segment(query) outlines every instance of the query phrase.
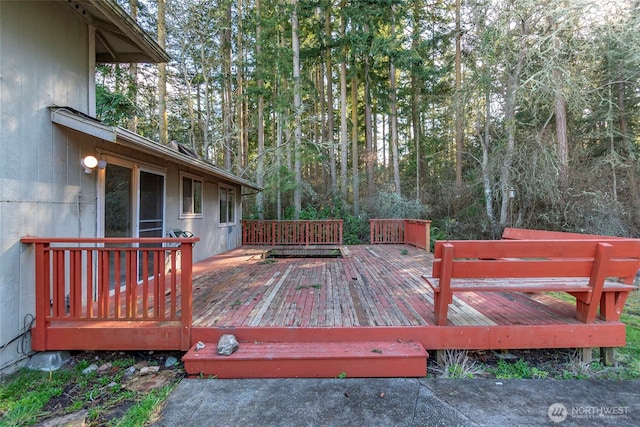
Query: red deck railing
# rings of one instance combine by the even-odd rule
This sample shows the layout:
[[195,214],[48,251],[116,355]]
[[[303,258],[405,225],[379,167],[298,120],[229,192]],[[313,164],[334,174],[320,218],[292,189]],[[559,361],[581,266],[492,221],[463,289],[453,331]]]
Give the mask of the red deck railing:
[[398,219],[370,219],[370,244],[410,244],[419,248],[429,250],[430,246],[430,220]]
[[343,238],[343,220],[289,221],[265,220],[244,220],[242,223],[242,235],[243,245],[341,245]]
[[[189,349],[192,317],[192,246],[199,238],[146,238],[142,239],[126,238],[41,238],[30,237],[21,239],[23,243],[35,244],[36,317],[33,332],[33,349],[38,350],[53,349],[48,341],[49,329],[53,323],[60,325],[79,324],[89,322],[112,325],[116,322],[128,322],[127,326],[135,324],[149,331],[148,326],[173,325],[172,333],[163,335],[181,342],[164,343],[163,347]],[[150,347],[158,344],[149,341]],[[143,342],[140,349],[145,347]]]

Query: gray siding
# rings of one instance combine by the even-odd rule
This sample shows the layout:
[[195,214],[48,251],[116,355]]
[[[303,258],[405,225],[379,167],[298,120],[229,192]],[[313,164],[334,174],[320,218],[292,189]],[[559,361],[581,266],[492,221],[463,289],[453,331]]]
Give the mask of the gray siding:
[[21,245],[20,238],[25,235],[46,236],[66,236],[93,235],[95,231],[95,184],[79,167],[82,140],[79,134],[71,136],[51,124],[49,106],[65,105],[87,112],[88,100],[89,50],[87,25],[77,17],[61,2],[31,1],[0,1],[0,281],[0,371],[17,359],[21,340],[6,344],[23,331],[34,311],[33,265],[32,248]]

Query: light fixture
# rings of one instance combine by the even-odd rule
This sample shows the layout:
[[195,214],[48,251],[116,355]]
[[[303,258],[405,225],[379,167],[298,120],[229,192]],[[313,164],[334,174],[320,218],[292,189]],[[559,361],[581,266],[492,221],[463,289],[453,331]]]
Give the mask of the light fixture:
[[100,169],[105,169],[107,162],[104,160],[98,160],[95,156],[91,155],[87,155],[81,159],[81,166],[85,169],[85,173],[91,173],[93,169],[97,168]]

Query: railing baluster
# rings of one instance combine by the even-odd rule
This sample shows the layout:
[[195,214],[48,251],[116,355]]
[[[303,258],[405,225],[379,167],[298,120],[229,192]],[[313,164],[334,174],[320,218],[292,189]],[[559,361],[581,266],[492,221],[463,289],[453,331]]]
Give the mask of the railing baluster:
[[151,287],[154,283],[150,283],[149,273],[148,269],[149,261],[149,251],[144,251],[143,253],[141,269],[142,267],[142,305],[143,317],[148,318],[150,314],[151,309],[149,305],[150,303],[153,304],[153,298],[151,294]]
[[86,307],[85,317],[90,319],[94,317],[94,306],[93,302],[94,286],[94,275],[93,256],[94,252],[90,247],[86,252],[86,269],[87,273],[85,278],[86,282],[85,295],[84,300]]
[[243,234],[242,239],[243,244],[256,245],[298,245],[331,244],[337,245],[342,244],[343,232],[343,220],[294,221],[249,220],[244,220],[242,224],[242,230]]
[[53,305],[54,311],[53,315],[57,317],[65,315],[65,279],[66,275],[65,260],[65,250],[58,250],[54,252],[54,303]]

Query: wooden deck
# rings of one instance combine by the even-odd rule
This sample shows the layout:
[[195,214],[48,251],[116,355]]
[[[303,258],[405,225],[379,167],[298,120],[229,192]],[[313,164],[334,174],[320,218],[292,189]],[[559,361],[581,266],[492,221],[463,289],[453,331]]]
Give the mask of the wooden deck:
[[531,348],[616,347],[625,346],[625,328],[623,323],[599,321],[587,325],[575,319],[575,305],[546,294],[488,293],[462,293],[454,296],[447,326],[436,326],[433,315],[433,291],[421,280],[420,275],[430,273],[432,256],[429,252],[406,245],[341,246],[343,258],[280,258],[273,262],[263,259],[263,255],[269,248],[244,246],[194,265],[192,342],[202,341],[213,342],[222,334],[232,331],[243,341],[328,340],[332,341],[398,339],[419,341],[428,349],[498,349]]
[[[439,326],[434,320],[433,291],[420,277],[431,273],[432,255],[423,249],[429,240],[428,222],[390,222],[374,233],[380,245],[333,246],[325,238],[316,249],[316,255],[342,254],[338,257],[295,257],[313,247],[307,245],[279,246],[243,246],[192,265],[192,246],[198,238],[117,239],[23,238],[21,242],[34,245],[34,264],[36,280],[36,321],[32,331],[34,350],[188,350],[183,359],[188,375],[214,375],[221,378],[311,376],[333,377],[345,372],[350,376],[425,376],[428,350],[623,347],[626,343],[626,325],[615,320],[584,323],[575,319],[576,305],[543,293],[456,292],[445,325]],[[239,351],[229,356],[217,356],[216,345],[222,334],[233,333],[241,344]],[[289,258],[265,259],[266,252],[278,250]],[[126,271],[124,276],[113,276],[112,271]]]

